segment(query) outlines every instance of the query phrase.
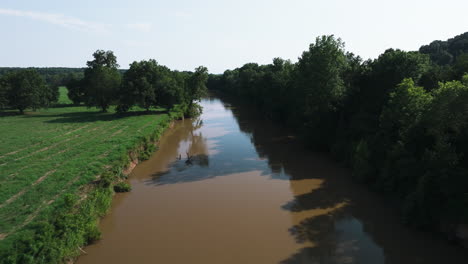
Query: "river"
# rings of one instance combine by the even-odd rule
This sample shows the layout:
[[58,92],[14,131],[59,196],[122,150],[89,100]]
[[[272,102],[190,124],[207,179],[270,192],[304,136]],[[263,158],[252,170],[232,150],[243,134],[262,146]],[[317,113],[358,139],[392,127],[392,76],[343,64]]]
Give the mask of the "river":
[[325,155],[304,149],[300,141],[287,131],[257,116],[254,110],[244,106],[236,107],[217,98],[202,100],[204,111],[200,118],[180,121],[162,136],[158,150],[152,157],[135,168],[129,179],[133,189],[128,193],[115,195],[110,213],[101,220],[102,240],[83,249],[87,252],[78,259],[77,264],[98,263],[201,263],[205,264],[254,263],[324,263],[369,264],[468,263],[468,256],[465,250],[427,234],[408,229],[401,224],[398,214],[378,196],[350,180],[350,172]]

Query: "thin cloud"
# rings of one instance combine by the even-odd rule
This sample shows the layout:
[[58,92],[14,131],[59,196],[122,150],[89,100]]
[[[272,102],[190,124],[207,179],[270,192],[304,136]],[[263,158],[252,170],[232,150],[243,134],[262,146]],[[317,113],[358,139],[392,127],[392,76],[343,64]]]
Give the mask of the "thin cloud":
[[193,17],[190,15],[192,14],[182,11],[178,11],[174,13],[174,16],[177,18],[185,19]]
[[152,27],[152,24],[150,23],[145,23],[141,22],[143,23],[132,23],[126,24],[126,27],[129,29],[143,32],[147,32],[151,31]]
[[140,41],[126,40],[122,42],[125,46],[126,46],[134,48],[141,48],[150,47],[152,45],[151,42],[145,41]]
[[47,13],[43,12],[29,11],[10,9],[6,9],[0,8],[0,15],[6,15],[10,16],[23,17],[31,19],[45,22],[76,30],[91,32],[104,32],[108,31],[107,26],[104,24],[86,21],[77,18],[66,16],[62,14]]

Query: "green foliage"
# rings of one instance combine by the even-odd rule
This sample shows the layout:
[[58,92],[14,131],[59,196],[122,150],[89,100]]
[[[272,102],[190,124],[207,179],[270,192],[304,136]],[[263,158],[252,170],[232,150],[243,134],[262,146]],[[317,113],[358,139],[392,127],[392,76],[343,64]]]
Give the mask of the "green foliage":
[[206,67],[200,66],[195,69],[195,72],[191,74],[187,81],[187,85],[188,103],[190,106],[194,101],[198,101],[202,99],[201,98],[207,94],[207,89],[206,85],[208,78],[208,70]]
[[57,100],[58,92],[54,89],[47,86],[41,76],[34,70],[22,70],[9,73],[2,77],[0,92],[0,100],[2,104],[17,109],[22,113],[28,108],[32,108],[34,111],[40,108],[47,107],[53,102]]
[[393,141],[404,138],[413,125],[418,123],[427,106],[431,103],[432,97],[430,94],[425,91],[423,87],[416,87],[412,79],[404,79],[390,95],[387,105],[384,108],[380,120],[381,131],[386,134],[386,138]]
[[114,185],[114,191],[119,193],[126,192],[130,192],[132,188],[131,188],[130,184],[129,184],[125,182],[120,182]]
[[362,140],[356,145],[353,155],[353,166],[352,164],[353,172],[353,177],[357,180],[363,182],[367,182],[371,176],[372,178],[373,169],[371,164],[369,163],[371,154],[368,145],[366,141]]
[[340,39],[336,39],[332,36],[323,36],[316,39],[315,44],[311,44],[308,51],[304,52],[300,58],[297,67],[297,88],[301,94],[300,95],[304,100],[303,105],[299,106],[300,112],[304,111],[307,118],[312,116],[316,113],[334,111],[343,98],[345,91],[345,85],[341,77],[347,65],[346,57],[343,50],[344,44]]
[[6,81],[5,78],[0,78],[0,110],[2,110],[8,107],[8,86]]
[[[325,36],[317,38],[315,44],[311,44],[308,51],[304,52],[300,58],[297,67],[294,88],[296,100],[300,104],[294,109],[298,112],[292,114],[299,117],[309,135],[308,138],[315,147],[324,147],[331,142],[332,139],[327,131],[335,130],[336,123],[329,122],[335,118],[337,110],[343,102],[346,91],[346,86],[343,79],[344,73],[348,66],[348,62],[344,50],[344,44],[340,39],[336,39],[332,36]],[[318,127],[323,127],[323,129],[315,129]]]
[[84,90],[84,96],[85,102],[88,107],[95,106],[101,108],[102,112],[106,112],[111,104],[115,103],[120,85],[121,81],[121,75],[117,69],[118,65],[116,62],[116,58],[112,51],[106,51],[98,50],[93,54],[94,60],[87,62],[88,67],[85,71],[84,80],[85,89]]
[[439,41],[441,40],[434,41],[428,45],[422,46],[419,50],[421,53],[430,55],[432,61],[439,65],[449,65],[454,63],[458,56],[464,53],[468,53],[468,32],[467,32],[450,39],[446,41]]
[[149,61],[134,62],[130,65],[130,69],[124,73],[122,86],[119,94],[120,98],[119,111],[126,111],[135,105],[143,108],[149,111],[150,107],[156,106],[157,102],[157,97],[156,93],[157,87],[160,83],[162,78],[161,74],[160,67],[155,60],[147,60]]
[[86,84],[84,79],[75,77],[73,77],[68,80],[66,84],[65,84],[68,90],[68,94],[67,94],[69,98],[73,103],[75,105],[79,105],[80,103],[84,103],[86,100],[86,94],[85,96],[86,88]]
[[[56,87],[63,86],[67,83],[69,79],[74,77],[77,78],[82,78],[84,70],[80,68],[68,68],[54,67],[50,67],[42,68],[35,67],[27,69],[35,70],[44,79],[48,86],[52,87]],[[25,68],[4,67],[0,67],[0,77],[9,73],[23,70]]]
[[115,55],[114,55],[112,51],[111,51],[98,50],[93,53],[93,60],[86,63],[88,68],[93,69],[104,67],[109,68],[116,69],[120,66],[117,63],[117,59]]

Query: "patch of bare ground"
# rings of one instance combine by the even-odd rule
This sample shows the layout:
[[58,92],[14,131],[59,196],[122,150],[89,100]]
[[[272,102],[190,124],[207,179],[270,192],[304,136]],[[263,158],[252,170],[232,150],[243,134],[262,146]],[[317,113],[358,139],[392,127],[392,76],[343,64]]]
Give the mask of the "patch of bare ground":
[[[60,144],[67,142],[78,137],[82,136],[82,134],[78,134],[71,137],[73,138],[68,138],[64,140],[43,148],[28,155],[15,159],[15,161],[23,159],[29,157],[33,155],[47,150],[55,147]],[[29,146],[0,156],[0,158],[2,158],[6,156],[15,154],[22,151],[38,145],[43,142],[39,142]],[[90,126],[89,124],[80,127],[76,129],[60,135],[51,138],[49,139],[53,139],[64,135],[68,135],[75,132],[83,129]],[[84,133],[93,132],[103,127],[99,126],[98,126],[83,132]],[[9,162],[5,162],[7,163],[0,164],[1,165],[5,165]],[[109,128],[112,129],[116,127],[116,126]]]
[[119,134],[123,132],[123,130],[124,130],[129,127],[127,126],[125,127],[124,127],[117,131],[113,133],[110,137],[112,137]]
[[139,132],[146,128],[147,127],[154,123],[154,121],[150,121],[143,126],[136,131]]
[[0,156],[0,158],[3,158],[7,156],[16,154],[17,153],[30,148],[36,146],[40,144],[40,142],[39,142],[37,143],[36,143],[32,145],[16,150],[5,154]]
[[67,142],[71,140],[80,136],[81,135],[76,135],[71,138],[68,138],[62,141],[56,143],[47,147],[45,147],[41,149],[31,153],[25,156],[16,159],[13,161],[17,161],[22,159],[27,158],[41,152],[43,152],[52,148],[54,148],[59,145]]
[[63,135],[68,135],[75,132],[80,130],[89,126],[89,124],[82,126],[74,130],[68,132]]

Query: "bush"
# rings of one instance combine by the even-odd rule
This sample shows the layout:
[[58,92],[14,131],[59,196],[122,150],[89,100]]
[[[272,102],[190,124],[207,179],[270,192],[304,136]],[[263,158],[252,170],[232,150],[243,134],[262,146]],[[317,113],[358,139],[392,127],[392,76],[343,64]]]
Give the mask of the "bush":
[[127,192],[131,191],[131,188],[130,184],[129,184],[125,182],[120,182],[114,185],[114,191],[118,193]]

